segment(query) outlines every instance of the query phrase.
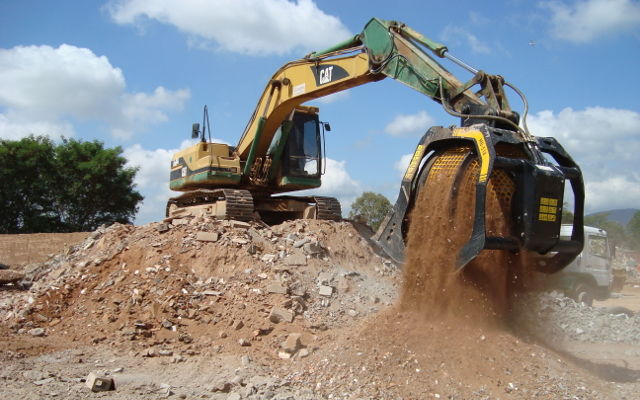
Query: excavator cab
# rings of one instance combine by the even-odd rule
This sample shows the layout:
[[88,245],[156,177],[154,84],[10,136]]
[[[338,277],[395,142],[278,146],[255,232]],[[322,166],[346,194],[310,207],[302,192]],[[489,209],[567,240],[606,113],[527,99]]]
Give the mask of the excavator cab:
[[320,174],[322,161],[321,156],[321,147],[319,123],[317,115],[313,114],[295,113],[293,120],[293,124],[284,151],[283,175],[291,177],[319,178]]
[[[277,184],[279,188],[290,190],[315,188],[320,186],[323,167],[323,156],[321,126],[317,113],[318,109],[314,107],[297,107],[291,119],[283,123],[279,133],[274,139],[269,152],[275,163],[279,163],[281,168],[278,175]],[[279,147],[283,147],[281,151],[277,151]]]

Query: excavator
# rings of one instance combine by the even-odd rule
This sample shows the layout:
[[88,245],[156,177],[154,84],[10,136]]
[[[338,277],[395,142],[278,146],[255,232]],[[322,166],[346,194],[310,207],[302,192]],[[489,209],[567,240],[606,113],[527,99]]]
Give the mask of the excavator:
[[[402,262],[411,212],[426,181],[449,170],[456,176],[474,164],[473,185],[475,189],[471,235],[458,254],[457,268],[463,268],[484,249],[534,253],[544,257],[536,265],[537,270],[549,273],[560,270],[574,259],[583,247],[584,184],[580,168],[554,137],[532,137],[526,125],[528,106],[523,94],[501,76],[477,70],[451,54],[446,46],[431,40],[401,22],[372,18],[360,33],[345,41],[282,66],[269,81],[237,145],[214,143],[207,139],[208,115],[205,108],[202,127],[197,123],[192,126],[192,138],[201,138],[198,143],[175,154],[171,160],[170,189],[184,193],[168,200],[166,213],[168,218],[188,214],[246,221],[258,218],[267,223],[300,218],[341,220],[340,202],[331,197],[278,195],[283,193],[320,187],[324,167],[324,134],[331,126],[319,120],[319,109],[303,103],[361,85],[391,78],[425,95],[441,105],[446,112],[460,120],[460,126],[430,128],[418,143],[401,183],[398,199],[373,238],[393,259]],[[509,234],[495,235],[486,225],[486,195],[489,186],[501,193],[501,198],[507,202]],[[573,230],[570,238],[560,239],[560,226],[566,182],[573,192]],[[446,59],[474,75],[466,82],[460,81],[438,62],[437,58]],[[511,109],[505,90],[506,86],[518,94],[524,104],[523,117]],[[428,196],[451,196],[447,191],[431,190]]]

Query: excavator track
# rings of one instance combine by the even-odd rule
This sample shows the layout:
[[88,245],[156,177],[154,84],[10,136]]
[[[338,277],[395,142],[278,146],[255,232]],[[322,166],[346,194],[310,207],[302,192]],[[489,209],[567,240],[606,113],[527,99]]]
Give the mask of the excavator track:
[[216,190],[201,189],[188,192],[180,196],[169,199],[166,210],[166,216],[169,217],[172,209],[178,209],[207,204],[214,204],[220,201],[226,201],[226,206],[223,214],[217,214],[216,217],[223,219],[230,219],[242,221],[249,221],[253,219],[253,211],[254,209],[253,198],[250,192],[246,190],[236,189],[220,189]]
[[234,189],[222,189],[227,203],[226,210],[227,208],[226,219],[233,219],[241,221],[249,221],[253,219],[253,215],[254,205],[252,196],[250,192],[246,190]]
[[315,196],[314,199],[316,203],[317,211],[316,218],[322,220],[329,220],[338,221],[342,219],[341,206],[338,200],[334,198],[330,197],[325,197]]

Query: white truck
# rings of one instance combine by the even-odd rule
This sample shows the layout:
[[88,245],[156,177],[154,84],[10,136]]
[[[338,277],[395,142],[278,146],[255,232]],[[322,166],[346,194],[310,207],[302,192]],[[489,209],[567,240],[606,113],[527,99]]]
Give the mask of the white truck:
[[[583,251],[566,267],[555,275],[553,279],[556,287],[560,288],[570,297],[591,307],[594,299],[601,300],[607,299],[610,295],[610,290],[613,278],[611,263],[613,256],[606,231],[598,228],[585,226],[584,231],[585,238]],[[564,224],[561,227],[561,238],[570,238],[572,231],[572,225]]]

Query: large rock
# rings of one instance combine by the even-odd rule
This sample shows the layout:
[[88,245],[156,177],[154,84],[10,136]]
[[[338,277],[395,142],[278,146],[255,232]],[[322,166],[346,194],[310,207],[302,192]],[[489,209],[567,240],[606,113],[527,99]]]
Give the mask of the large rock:
[[94,392],[108,391],[115,390],[115,383],[113,379],[108,377],[100,376],[96,372],[91,372],[86,378],[85,385],[89,388]]
[[15,270],[7,269],[0,269],[0,284],[4,284],[16,282],[21,280],[25,278],[25,274],[21,272]]
[[269,315],[269,320],[275,323],[284,322],[282,321],[291,323],[294,317],[294,313],[290,310],[278,307],[274,307],[271,311]]
[[201,231],[196,233],[196,240],[206,242],[217,242],[219,239],[219,234],[216,232],[205,232]]

